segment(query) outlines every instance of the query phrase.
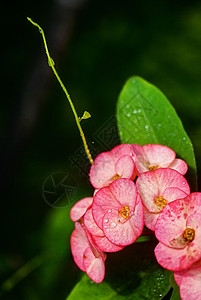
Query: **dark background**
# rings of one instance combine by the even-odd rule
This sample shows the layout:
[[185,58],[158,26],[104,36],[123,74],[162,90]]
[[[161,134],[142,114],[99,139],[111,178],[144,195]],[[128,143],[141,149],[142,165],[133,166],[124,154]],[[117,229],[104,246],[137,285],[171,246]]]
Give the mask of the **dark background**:
[[[1,107],[0,112],[1,160],[1,215],[0,219],[1,237],[1,255],[0,259],[1,279],[1,299],[64,299],[81,275],[72,260],[69,248],[69,240],[73,225],[69,218],[69,208],[75,201],[92,194],[92,189],[88,181],[89,164],[84,154],[80,136],[67,100],[48,66],[40,33],[26,20],[27,15],[42,26],[46,34],[50,51],[60,75],[66,85],[80,116],[86,109],[93,117],[81,122],[91,149],[94,155],[118,144],[118,137],[115,126],[115,114],[117,97],[126,79],[132,75],[139,75],[154,84],[164,92],[174,106],[184,125],[194,145],[199,173],[201,168],[201,116],[201,1],[153,1],[78,1],[61,0],[37,1],[3,1],[1,9]],[[65,178],[65,197],[56,203],[54,196],[42,192],[51,189],[52,177],[55,182]],[[60,186],[56,191],[56,195],[62,195],[64,189]]]

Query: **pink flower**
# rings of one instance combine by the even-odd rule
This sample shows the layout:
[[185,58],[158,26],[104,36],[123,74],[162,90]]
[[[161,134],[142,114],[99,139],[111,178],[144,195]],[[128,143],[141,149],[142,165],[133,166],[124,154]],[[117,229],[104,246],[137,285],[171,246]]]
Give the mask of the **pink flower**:
[[150,230],[155,230],[156,222],[161,212],[166,205],[170,202],[179,198],[183,198],[190,193],[190,189],[188,184],[185,178],[181,174],[176,171],[172,169],[158,169],[153,171],[144,173],[140,175],[140,176],[137,180],[136,185],[141,198],[144,205],[144,218],[145,224]]
[[87,274],[94,282],[99,283],[103,281],[105,274],[105,263],[104,265],[105,256],[103,252],[99,250],[93,242],[90,235],[84,228],[80,223],[76,222],[75,225],[75,229],[72,234],[71,237],[71,250],[73,257],[74,260],[78,267],[83,271],[87,273]]
[[180,295],[182,300],[201,300],[201,260],[199,260],[199,261],[195,263],[189,268],[182,271],[175,272],[174,275],[175,280],[178,285],[179,285],[180,289]]
[[99,190],[94,197],[92,208],[93,217],[97,225],[101,229],[108,240],[113,243],[120,246],[125,246],[131,244],[141,235],[143,228],[144,223],[143,220],[143,208],[139,197],[138,196],[135,184],[131,180],[122,178],[114,181],[107,187],[104,187]]
[[165,268],[170,270],[177,271],[183,270],[189,268],[192,264],[201,259],[201,193],[193,193],[182,199],[176,200],[168,204],[163,210],[160,215],[156,224],[155,233],[156,237],[159,241],[159,243],[155,249],[155,255],[158,262],[161,266]]
[[121,250],[125,247],[119,246],[109,241],[106,237],[103,231],[98,227],[93,218],[92,213],[92,208],[88,209],[84,216],[84,223],[88,231],[92,236],[92,238],[95,243],[101,251],[108,252],[116,252]]
[[93,197],[88,197],[84,198],[79,201],[71,208],[70,215],[72,221],[75,222],[81,219],[84,215],[89,207],[92,205]]
[[134,180],[136,173],[135,175],[134,155],[131,146],[127,144],[121,144],[110,151],[99,154],[96,158],[90,170],[90,180],[93,186],[97,189],[108,185],[115,180],[119,178],[128,178]]
[[134,153],[136,157],[135,160],[137,172],[137,175],[148,171],[152,171],[161,168],[169,168],[174,169],[180,173],[180,174],[185,175],[188,169],[187,165],[183,160],[174,158],[176,157],[176,156],[175,152],[171,149],[167,147],[162,145],[150,144],[142,146],[135,144],[132,145],[132,146]]

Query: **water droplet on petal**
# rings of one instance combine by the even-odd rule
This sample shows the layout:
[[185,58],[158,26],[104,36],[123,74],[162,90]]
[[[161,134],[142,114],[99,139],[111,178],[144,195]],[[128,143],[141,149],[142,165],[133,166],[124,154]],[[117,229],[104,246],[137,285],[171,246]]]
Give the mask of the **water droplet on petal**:
[[116,222],[112,222],[110,225],[110,228],[114,228],[118,225],[117,224]]
[[103,221],[104,223],[108,223],[110,221],[108,219],[104,219]]

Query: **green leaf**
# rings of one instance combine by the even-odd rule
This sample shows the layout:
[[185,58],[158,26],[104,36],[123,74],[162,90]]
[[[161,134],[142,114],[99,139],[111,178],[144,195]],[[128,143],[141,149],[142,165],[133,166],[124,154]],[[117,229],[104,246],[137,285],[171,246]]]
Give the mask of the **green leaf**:
[[179,287],[175,281],[174,279],[174,275],[172,274],[170,277],[170,283],[173,289],[173,290],[170,300],[181,300],[180,296]]
[[122,143],[133,143],[141,145],[148,144],[159,144],[168,146],[176,152],[177,156],[185,160],[188,165],[190,182],[191,186],[195,189],[197,184],[196,165],[193,147],[191,142],[175,110],[168,100],[160,90],[140,77],[132,77],[127,81],[122,90],[119,97],[117,107],[117,118],[120,137]]
[[154,257],[153,250],[156,244],[156,241],[151,241],[147,242],[134,244],[126,248],[120,252],[109,254],[106,263],[106,276],[103,282],[99,284],[94,283],[88,276],[84,275],[80,282],[75,287],[67,298],[67,300],[84,300],[88,299],[99,300],[125,300],[134,299],[157,300],[162,299],[167,294],[171,287],[169,282],[169,278],[172,273],[160,267],[157,263]]

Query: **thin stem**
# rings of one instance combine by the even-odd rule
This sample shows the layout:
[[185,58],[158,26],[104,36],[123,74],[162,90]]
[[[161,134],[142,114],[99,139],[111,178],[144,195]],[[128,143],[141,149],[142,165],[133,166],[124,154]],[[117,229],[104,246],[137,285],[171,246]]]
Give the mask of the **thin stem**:
[[43,29],[36,23],[30,18],[27,17],[28,21],[30,22],[39,29],[39,33],[40,32],[42,36],[45,49],[48,60],[48,63],[51,68],[52,68],[53,72],[61,86],[68,100],[74,115],[76,123],[78,127],[82,140],[84,145],[85,151],[90,162],[92,164],[94,163],[90,152],[87,144],[85,136],[80,123],[81,119],[78,116],[75,107],[67,90],[59,76],[54,66],[55,64],[49,53],[45,36]]
[[1,295],[5,292],[7,292],[11,290],[21,281],[25,278],[32,272],[39,267],[48,260],[48,257],[46,255],[42,254],[33,258],[21,267],[13,274],[7,279],[3,282],[0,289],[1,293]]

